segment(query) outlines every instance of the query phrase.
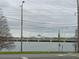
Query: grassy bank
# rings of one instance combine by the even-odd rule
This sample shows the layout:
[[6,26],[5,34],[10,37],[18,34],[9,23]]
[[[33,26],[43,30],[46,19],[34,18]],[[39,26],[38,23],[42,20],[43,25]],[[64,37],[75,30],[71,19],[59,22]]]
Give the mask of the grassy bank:
[[69,53],[75,53],[73,52],[49,52],[45,51],[47,52],[35,51],[29,51],[27,52],[0,52],[0,54],[58,54],[62,53],[60,54]]

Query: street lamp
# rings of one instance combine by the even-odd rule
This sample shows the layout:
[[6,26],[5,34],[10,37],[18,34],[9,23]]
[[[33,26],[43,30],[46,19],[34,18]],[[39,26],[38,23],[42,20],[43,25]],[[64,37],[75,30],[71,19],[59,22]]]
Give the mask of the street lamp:
[[25,1],[22,1],[21,8],[21,53],[23,51],[22,47],[23,43],[22,45],[23,35],[23,5]]
[[79,1],[77,0],[77,18],[78,24],[77,22],[78,26],[77,28],[78,30],[78,35],[77,39],[78,45],[78,53],[79,51]]

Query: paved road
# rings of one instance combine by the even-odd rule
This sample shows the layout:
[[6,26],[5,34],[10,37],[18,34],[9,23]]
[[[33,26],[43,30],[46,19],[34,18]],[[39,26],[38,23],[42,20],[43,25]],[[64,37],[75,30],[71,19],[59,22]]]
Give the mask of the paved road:
[[56,57],[41,57],[37,58],[39,57],[35,58],[28,58],[31,59],[79,59],[79,57],[69,56],[60,56],[62,57],[58,56],[54,56]]
[[[79,59],[79,57],[69,56],[63,56],[61,57],[57,56],[55,57],[38,57],[34,58],[36,57],[28,58],[29,59]],[[19,58],[14,57],[12,58],[0,58],[1,59],[28,59],[26,57],[22,58],[18,57]]]
[[28,55],[24,54],[21,55],[17,54],[19,55],[15,54],[17,55],[12,54],[14,55],[0,55],[0,59],[79,59],[79,55],[77,54],[26,54]]

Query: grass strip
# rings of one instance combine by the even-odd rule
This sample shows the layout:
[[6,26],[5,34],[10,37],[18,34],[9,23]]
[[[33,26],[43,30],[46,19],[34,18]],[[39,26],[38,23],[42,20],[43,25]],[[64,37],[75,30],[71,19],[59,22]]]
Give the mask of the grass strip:
[[58,54],[62,53],[60,54],[69,53],[75,53],[73,52],[49,52],[45,51],[47,52],[39,51],[26,51],[24,52],[0,52],[0,54]]

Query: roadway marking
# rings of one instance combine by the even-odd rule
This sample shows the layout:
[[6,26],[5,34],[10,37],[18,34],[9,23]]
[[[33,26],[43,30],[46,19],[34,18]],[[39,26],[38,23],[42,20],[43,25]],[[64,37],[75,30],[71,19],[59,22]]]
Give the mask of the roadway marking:
[[57,56],[64,56],[64,54],[60,54]]
[[29,59],[26,57],[21,57],[21,59]]
[[79,55],[78,54],[74,54],[71,56],[74,56],[79,57]]

